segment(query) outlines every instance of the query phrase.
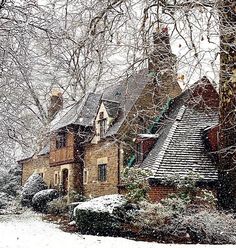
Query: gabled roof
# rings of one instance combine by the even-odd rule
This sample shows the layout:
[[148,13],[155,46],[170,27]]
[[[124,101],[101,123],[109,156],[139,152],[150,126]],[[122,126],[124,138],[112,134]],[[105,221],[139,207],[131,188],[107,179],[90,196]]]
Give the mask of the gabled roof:
[[159,134],[156,144],[144,161],[141,166],[145,168],[148,168],[154,172],[153,178],[161,180],[160,181],[173,176],[185,177],[191,172],[196,173],[201,176],[203,181],[214,181],[218,179],[217,171],[213,163],[205,150],[202,136],[204,129],[208,126],[214,125],[218,123],[218,113],[214,107],[209,106],[204,109],[203,110],[202,105],[199,106],[190,104],[189,100],[194,92],[184,91],[179,97],[175,98],[169,111],[166,117],[161,124],[157,134]]
[[152,82],[152,75],[150,75],[148,69],[145,69],[141,70],[137,73],[131,76],[126,79],[121,81],[117,84],[113,86],[111,86],[105,89],[102,98],[103,100],[112,101],[119,103],[119,108],[120,110],[119,115],[114,123],[107,131],[105,135],[105,137],[111,136],[116,134],[126,118],[128,114],[138,99],[145,87],[148,83]]
[[89,93],[88,94],[84,96],[81,100],[69,107],[61,110],[57,114],[55,118],[50,124],[50,131],[54,131],[72,124],[75,124],[83,126],[93,126],[94,120],[96,116],[99,105],[101,98],[101,94]]
[[111,127],[107,131],[105,136],[110,136],[116,134],[124,121],[127,115],[132,108],[142,92],[147,83],[151,82],[152,78],[149,74],[148,69],[143,69],[137,73],[115,84],[104,89],[103,92],[97,94],[93,93],[89,93],[82,98],[81,100],[69,107],[59,111],[55,118],[50,125],[50,131],[55,131],[59,129],[67,126],[73,124],[84,126],[93,126],[96,115],[101,101],[105,104],[104,105],[108,112],[109,116],[115,118],[115,121]]

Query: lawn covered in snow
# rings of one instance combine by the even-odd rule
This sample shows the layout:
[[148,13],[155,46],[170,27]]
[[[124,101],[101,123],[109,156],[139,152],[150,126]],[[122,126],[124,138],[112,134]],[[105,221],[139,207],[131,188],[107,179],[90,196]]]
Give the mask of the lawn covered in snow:
[[[57,225],[45,222],[42,221],[40,215],[36,216],[30,212],[27,212],[23,214],[18,216],[17,215],[9,216],[0,216],[0,248],[162,248],[175,247],[173,248],[188,247],[211,247],[208,245],[165,245],[161,244],[144,242],[129,240],[123,238],[103,237],[84,235],[66,233],[60,230]],[[219,247],[231,247],[230,245],[220,246]],[[214,247],[217,247],[215,244]]]

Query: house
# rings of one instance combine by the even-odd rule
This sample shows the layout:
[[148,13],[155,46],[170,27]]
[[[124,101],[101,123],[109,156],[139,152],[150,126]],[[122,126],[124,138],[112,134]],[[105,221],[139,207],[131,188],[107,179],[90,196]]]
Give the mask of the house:
[[[216,132],[208,132],[218,124],[218,118],[219,96],[215,88],[209,80],[204,77],[182,93],[182,94],[173,99],[169,105],[159,118],[159,121],[156,125],[156,134],[148,137],[144,135],[139,137],[136,142],[141,148],[137,151],[142,151],[137,157],[145,156],[138,165],[142,168],[147,168],[151,170],[153,175],[149,180],[151,189],[149,193],[150,197],[153,201],[159,201],[167,196],[168,194],[176,192],[176,187],[173,183],[173,179],[182,179],[194,174],[200,177],[197,183],[198,186],[212,190],[216,193],[218,180],[218,173],[216,167],[217,161],[211,151],[216,151]],[[154,138],[155,140],[154,145],[149,148]]]
[[29,176],[33,173],[37,173],[41,174],[48,187],[56,188],[66,194],[75,191],[87,197],[92,197],[109,194],[119,193],[120,177],[123,167],[129,164],[133,164],[135,160],[133,154],[135,149],[135,145],[134,141],[138,134],[142,134],[146,130],[152,130],[156,121],[156,117],[160,115],[164,105],[181,93],[181,89],[177,82],[177,77],[175,69],[176,58],[171,51],[168,33],[168,29],[164,29],[157,31],[154,35],[154,47],[149,59],[148,68],[143,69],[121,81],[104,89],[102,93],[87,93],[81,100],[69,107],[63,108],[63,100],[61,94],[57,92],[52,95],[51,104],[49,111],[49,116],[51,120],[50,127],[50,142],[38,153],[19,161],[22,167],[22,184],[24,184]]

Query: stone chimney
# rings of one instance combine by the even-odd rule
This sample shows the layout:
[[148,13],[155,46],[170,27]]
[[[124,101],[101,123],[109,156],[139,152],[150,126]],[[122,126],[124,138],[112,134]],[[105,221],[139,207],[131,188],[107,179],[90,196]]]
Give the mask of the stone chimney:
[[63,100],[62,93],[57,89],[53,89],[51,95],[50,100],[50,104],[48,110],[48,116],[50,122],[55,116],[63,107]]
[[150,55],[149,60],[149,71],[152,72],[160,72],[163,70],[175,70],[176,61],[176,57],[172,52],[170,44],[170,38],[168,32],[168,28],[166,27],[162,27],[161,29],[157,29],[153,34],[153,38],[154,48]]

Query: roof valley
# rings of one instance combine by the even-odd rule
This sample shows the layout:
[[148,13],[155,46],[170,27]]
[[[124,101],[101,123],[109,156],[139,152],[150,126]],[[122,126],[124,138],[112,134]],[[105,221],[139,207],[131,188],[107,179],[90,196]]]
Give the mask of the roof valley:
[[185,105],[184,107],[183,105],[179,110],[174,122],[169,132],[169,134],[164,143],[160,151],[157,156],[156,160],[154,164],[154,170],[158,169],[164,157],[165,153],[169,146],[173,136],[179,124],[179,122],[182,118],[186,109]]

